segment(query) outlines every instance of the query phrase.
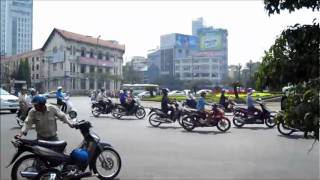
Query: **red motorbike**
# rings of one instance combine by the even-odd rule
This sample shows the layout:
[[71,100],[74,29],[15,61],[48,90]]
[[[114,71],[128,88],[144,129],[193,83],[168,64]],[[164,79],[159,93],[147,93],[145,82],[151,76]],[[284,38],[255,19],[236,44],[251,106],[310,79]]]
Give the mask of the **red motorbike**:
[[216,104],[212,104],[212,115],[211,120],[209,124],[203,122],[206,122],[206,118],[203,114],[198,112],[194,112],[190,114],[182,119],[182,126],[185,130],[190,131],[197,127],[212,127],[217,126],[217,127],[220,131],[224,132],[230,129],[231,125],[231,124],[230,120],[226,117],[225,118],[225,114],[222,108],[218,107],[220,106]]

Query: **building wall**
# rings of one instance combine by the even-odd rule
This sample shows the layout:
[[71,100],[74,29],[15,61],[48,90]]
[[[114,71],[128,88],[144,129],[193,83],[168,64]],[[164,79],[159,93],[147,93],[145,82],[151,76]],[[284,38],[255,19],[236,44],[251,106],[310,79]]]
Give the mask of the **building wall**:
[[13,55],[18,54],[32,50],[32,37],[33,15],[33,1],[31,0],[20,1],[16,0],[8,0],[4,1],[1,1],[1,54],[7,57]]
[[[48,89],[55,90],[57,86],[63,86],[65,90],[73,92],[83,92],[92,89],[97,89],[103,87],[110,90],[120,89],[120,82],[116,82],[110,79],[100,80],[97,79],[94,74],[95,72],[108,73],[122,77],[122,69],[123,53],[117,50],[105,47],[89,45],[84,43],[64,40],[58,33],[55,33],[46,48],[45,52],[49,65],[48,77],[50,82],[47,86]],[[105,64],[109,63],[114,63],[113,68]],[[55,49],[62,51],[55,53]],[[87,61],[81,61],[81,59],[85,59]]]

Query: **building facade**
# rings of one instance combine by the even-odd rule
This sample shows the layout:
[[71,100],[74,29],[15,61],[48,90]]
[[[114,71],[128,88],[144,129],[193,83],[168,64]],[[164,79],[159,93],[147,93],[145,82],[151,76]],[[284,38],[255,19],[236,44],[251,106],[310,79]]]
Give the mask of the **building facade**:
[[2,87],[6,87],[6,89],[9,89],[14,86],[11,83],[15,81],[14,78],[16,72],[17,74],[20,63],[20,62],[25,60],[28,62],[30,70],[31,86],[36,88],[36,89],[40,90],[44,88],[43,79],[43,75],[45,72],[45,67],[46,65],[43,56],[44,52],[40,49],[35,49],[37,50],[30,51],[12,56],[5,58],[1,60],[1,85]]
[[13,55],[18,54],[32,50],[32,41],[33,19],[33,0],[0,0],[1,6],[1,16],[0,39],[1,37],[0,55],[7,57]]
[[46,74],[44,75],[44,79],[46,86],[45,88],[51,90],[56,90],[57,86],[63,86],[65,90],[72,92],[80,93],[90,89],[98,89],[103,87],[109,90],[115,90],[120,88],[120,81],[118,81],[122,76],[123,55],[125,51],[124,45],[121,45],[115,41],[109,41],[78,34],[63,30],[58,29],[54,29],[42,48],[44,52],[44,57],[48,64]]
[[58,86],[62,86],[65,91],[82,94],[86,92],[90,89],[98,89],[104,87],[109,90],[116,90],[120,89],[120,80],[122,76],[122,71],[123,55],[125,51],[125,47],[114,41],[105,40],[54,28],[50,35],[41,49],[31,51],[17,55],[8,57],[1,61],[1,78],[6,77],[14,72],[18,67],[21,60],[27,59],[31,70],[31,82],[33,87],[42,92],[47,91],[55,91]]
[[152,83],[159,77],[160,73],[160,50],[158,49],[153,50],[149,51],[149,53],[147,57],[148,61],[148,74],[147,72],[148,79],[148,83]]
[[204,28],[204,24],[203,19],[201,16],[200,18],[196,18],[198,19],[192,21],[192,34],[193,36],[197,36],[197,33],[199,29]]

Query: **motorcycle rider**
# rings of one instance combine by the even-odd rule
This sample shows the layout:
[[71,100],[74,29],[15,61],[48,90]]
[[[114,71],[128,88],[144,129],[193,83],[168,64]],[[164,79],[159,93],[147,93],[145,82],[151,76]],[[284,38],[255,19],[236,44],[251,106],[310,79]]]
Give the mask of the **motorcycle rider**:
[[41,140],[52,141],[56,141],[58,140],[57,133],[57,126],[56,117],[60,120],[67,124],[71,127],[73,127],[71,122],[67,119],[66,115],[56,107],[51,105],[46,105],[46,98],[38,95],[33,98],[32,102],[34,106],[30,111],[25,121],[25,123],[21,130],[21,133],[16,136],[20,137],[24,135],[27,135],[28,130],[31,129],[33,124],[35,124],[35,129],[37,133],[37,139]]
[[225,95],[225,89],[222,89],[221,92],[221,94],[219,102],[220,105],[223,105],[224,108],[227,108],[228,106],[228,102],[225,101],[228,99]]
[[[175,111],[174,112],[174,108],[172,106],[168,106],[168,104],[172,104],[172,101],[171,103],[168,97],[168,92],[170,91],[166,88],[163,88],[165,89],[162,89],[162,94],[163,94],[161,102],[161,109],[164,113],[169,115],[170,119],[173,120]],[[170,111],[170,114],[167,113]]]
[[123,107],[127,110],[128,110],[128,105],[126,101],[127,97],[128,97],[127,90],[125,89],[122,91],[124,92],[120,92],[120,96],[119,99],[120,97],[120,102]]
[[247,95],[246,102],[248,107],[248,111],[252,113],[254,116],[259,117],[261,113],[261,111],[254,106],[255,101],[254,100],[252,96],[252,95],[254,91],[252,88],[248,88],[247,91]]
[[64,96],[62,92],[62,86],[59,86],[57,89],[56,95],[57,101],[57,103],[60,107],[61,105],[61,110],[64,112],[66,112],[66,107],[67,109],[66,103],[62,100],[64,100]]
[[194,96],[190,93],[189,92],[188,98],[186,100],[186,105],[191,108],[196,109],[197,102],[196,101]]
[[135,102],[133,93],[133,89],[130,89],[129,92],[128,96],[126,100],[127,105],[129,114],[131,114],[135,107],[134,108]]
[[206,97],[206,92],[202,91],[204,92],[201,92],[200,96],[201,96],[199,99],[197,103],[197,110],[199,114],[200,112],[200,116],[201,114],[204,120],[204,121],[200,123],[210,125],[212,117],[212,112],[209,110],[205,109],[205,105],[209,105],[208,104],[205,99]]
[[27,95],[27,89],[26,87],[22,87],[21,91],[20,92],[19,99],[18,97],[19,105],[20,109],[17,115],[17,116],[21,118],[20,119],[24,120],[26,118],[28,110]]
[[101,88],[100,92],[97,96],[96,101],[100,104],[98,105],[102,106],[104,111],[106,110],[106,106],[107,104],[105,100],[107,97],[105,91],[105,89],[103,88]]

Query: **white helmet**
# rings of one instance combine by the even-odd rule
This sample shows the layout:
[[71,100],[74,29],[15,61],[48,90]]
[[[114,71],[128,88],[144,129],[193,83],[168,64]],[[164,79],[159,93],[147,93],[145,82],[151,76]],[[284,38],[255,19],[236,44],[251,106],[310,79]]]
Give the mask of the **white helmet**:
[[62,86],[58,86],[57,89],[57,90],[61,90],[62,88]]

